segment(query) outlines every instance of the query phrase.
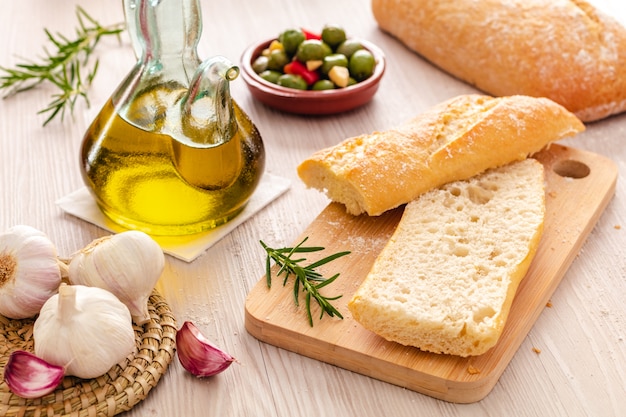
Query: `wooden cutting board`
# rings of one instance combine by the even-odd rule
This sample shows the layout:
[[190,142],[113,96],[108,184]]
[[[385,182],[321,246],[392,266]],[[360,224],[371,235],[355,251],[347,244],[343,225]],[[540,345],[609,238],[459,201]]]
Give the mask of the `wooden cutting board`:
[[377,217],[347,215],[342,205],[331,203],[302,234],[294,244],[309,236],[306,246],[324,246],[317,258],[348,249],[352,254],[338,259],[320,269],[326,278],[340,271],[340,277],[324,289],[325,296],[344,295],[334,303],[344,317],[343,321],[326,315],[319,321],[320,309],[312,303],[314,327],[308,325],[302,296],[300,308],[294,305],[291,277],[286,286],[282,286],[282,278],[275,278],[269,290],[264,276],[249,293],[245,307],[245,323],[247,331],[261,341],[350,370],[450,402],[467,403],[479,401],[490,392],[542,311],[614,193],[618,173],[616,165],[605,157],[568,147],[553,145],[535,157],[544,164],[546,175],[546,215],[544,233],[536,256],[516,295],[503,333],[496,346],[483,355],[467,358],[429,353],[388,341],[365,329],[353,319],[347,307],[347,303],[364,278],[401,218],[402,207]]

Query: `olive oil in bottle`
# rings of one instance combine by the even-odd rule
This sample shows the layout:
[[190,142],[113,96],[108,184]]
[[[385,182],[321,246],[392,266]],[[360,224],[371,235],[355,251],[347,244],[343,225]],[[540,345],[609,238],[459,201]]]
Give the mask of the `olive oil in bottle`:
[[167,134],[146,131],[124,120],[109,101],[85,135],[81,151],[83,176],[102,211],[115,222],[129,228],[141,230],[153,235],[180,235],[194,233],[213,228],[230,220],[242,210],[258,183],[264,167],[263,147],[259,134],[243,113],[235,106],[235,118],[242,123],[231,139],[220,145],[205,145],[179,139]]

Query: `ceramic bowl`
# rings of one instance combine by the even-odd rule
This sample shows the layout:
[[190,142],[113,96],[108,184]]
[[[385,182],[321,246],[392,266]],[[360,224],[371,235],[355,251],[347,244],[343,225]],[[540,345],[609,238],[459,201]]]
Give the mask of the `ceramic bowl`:
[[253,71],[252,64],[264,49],[268,47],[272,40],[271,39],[249,46],[244,52],[241,58],[241,74],[253,97],[266,105],[285,112],[306,115],[323,115],[339,113],[354,109],[365,104],[370,101],[378,89],[380,81],[385,71],[385,58],[383,53],[376,45],[364,40],[360,40],[362,45],[373,54],[376,61],[374,72],[368,79],[351,86],[339,89],[315,91],[294,89],[280,86],[266,81]]

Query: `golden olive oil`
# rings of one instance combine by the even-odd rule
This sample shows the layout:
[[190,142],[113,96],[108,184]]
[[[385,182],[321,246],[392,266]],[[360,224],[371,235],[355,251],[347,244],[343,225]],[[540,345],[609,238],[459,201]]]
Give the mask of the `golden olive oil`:
[[[230,220],[242,210],[258,184],[264,167],[264,151],[260,136],[245,114],[234,104],[234,115],[239,127],[231,138],[222,144],[204,143],[181,135],[177,137],[164,131],[176,131],[171,125],[181,124],[180,116],[166,115],[177,93],[153,91],[150,96],[143,95],[133,100],[133,108],[126,109],[125,115],[138,123],[130,123],[118,114],[110,99],[84,136],[81,152],[82,175],[102,211],[115,222],[128,228],[141,230],[153,235],[179,235],[195,233],[213,228]],[[137,127],[139,122],[149,129]]]

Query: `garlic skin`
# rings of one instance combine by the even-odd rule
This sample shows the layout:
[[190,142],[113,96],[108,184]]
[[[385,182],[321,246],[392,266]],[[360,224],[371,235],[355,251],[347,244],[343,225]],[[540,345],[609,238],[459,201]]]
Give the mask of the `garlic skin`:
[[66,375],[72,375],[82,378],[95,378],[104,374],[113,366],[119,363],[135,350],[135,335],[129,310],[120,300],[108,291],[101,288],[61,284],[58,294],[50,298],[43,306],[33,328],[34,348],[36,356],[54,365],[65,367]]
[[43,305],[57,290],[61,282],[61,273],[58,262],[56,247],[44,233],[32,227],[24,225],[17,225],[0,234],[0,315],[14,319],[22,319],[35,316]]
[[186,321],[176,335],[176,346],[178,358],[182,366],[189,372],[198,377],[206,377],[215,375],[227,369],[236,360],[229,354],[221,350],[210,342],[197,328],[193,323]]
[[148,309],[148,300],[154,288],[164,269],[165,259],[162,249],[151,237],[141,231],[126,231],[121,233],[97,239],[73,256],[70,262],[68,274],[71,283],[102,288],[111,292],[119,298],[129,309],[135,323],[142,325],[150,320]]
[[18,350],[11,353],[4,370],[4,379],[12,392],[20,397],[29,399],[38,398],[53,392],[63,379],[65,371],[63,367],[50,364],[30,352],[21,350]]

